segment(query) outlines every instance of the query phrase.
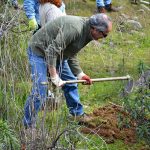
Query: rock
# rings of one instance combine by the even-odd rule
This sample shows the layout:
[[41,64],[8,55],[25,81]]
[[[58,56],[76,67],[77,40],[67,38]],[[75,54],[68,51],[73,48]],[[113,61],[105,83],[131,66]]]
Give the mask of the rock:
[[133,30],[131,30],[130,33],[133,34],[138,34],[140,32]]
[[94,46],[95,47],[99,47],[99,48],[103,46],[103,43],[95,40],[93,40],[92,43]]
[[132,26],[135,30],[138,30],[142,28],[142,26],[140,22],[133,20],[127,20],[127,23]]
[[114,42],[110,41],[109,44],[110,47],[113,48],[115,47]]
[[127,44],[135,44],[135,41],[127,40],[129,41],[123,41]]
[[125,14],[122,14],[120,15],[126,19],[127,19],[131,18],[129,16]]
[[132,18],[134,19],[132,20],[138,21],[138,17],[136,16]]
[[142,37],[146,36],[145,33],[141,32],[143,33],[140,33],[141,38]]
[[147,11],[150,11],[150,10],[149,6],[144,5],[146,4],[141,4],[141,7]]
[[145,12],[144,9],[138,9],[140,10],[136,10],[139,12]]

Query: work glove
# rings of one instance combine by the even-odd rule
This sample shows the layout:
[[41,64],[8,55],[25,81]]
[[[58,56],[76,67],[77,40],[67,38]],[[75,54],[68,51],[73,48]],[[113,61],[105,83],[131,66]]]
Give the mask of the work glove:
[[39,27],[38,26],[37,22],[35,18],[31,19],[29,21],[29,29],[31,30],[35,30]]
[[58,87],[60,87],[64,85],[65,83],[63,80],[62,81],[58,75],[54,76],[56,77],[51,78],[52,83]]
[[82,72],[76,77],[80,80],[85,80],[87,81],[83,84],[87,84],[91,85],[92,83],[92,81],[89,76],[88,76]]

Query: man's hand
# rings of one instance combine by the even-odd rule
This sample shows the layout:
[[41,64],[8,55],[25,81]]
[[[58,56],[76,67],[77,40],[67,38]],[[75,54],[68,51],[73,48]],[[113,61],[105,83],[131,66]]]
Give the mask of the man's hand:
[[58,87],[60,87],[64,85],[65,83],[63,80],[62,81],[58,75],[54,76],[56,77],[51,78],[52,83]]
[[91,85],[92,83],[92,81],[89,76],[85,75],[80,79],[82,80],[86,80],[85,84],[87,84]]
[[29,21],[29,29],[31,30],[35,30],[39,27],[38,26],[37,22],[35,18],[31,19]]
[[92,81],[89,76],[88,76],[82,72],[76,77],[80,80],[86,80],[85,84],[87,84],[91,85],[92,83]]

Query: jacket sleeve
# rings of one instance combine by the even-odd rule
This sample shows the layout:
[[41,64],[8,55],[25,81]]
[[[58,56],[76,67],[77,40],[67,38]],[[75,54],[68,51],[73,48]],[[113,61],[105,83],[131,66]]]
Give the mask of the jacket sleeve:
[[38,12],[39,6],[39,2],[36,0],[24,0],[23,6],[27,17],[28,19],[32,19],[35,18],[36,20],[36,16],[40,13]]
[[105,6],[104,1],[105,0],[96,0],[96,5],[97,7],[101,6]]
[[73,74],[76,76],[82,72],[83,72],[79,64],[79,62],[77,58],[77,54],[75,55],[74,56],[69,58],[68,61],[69,66]]

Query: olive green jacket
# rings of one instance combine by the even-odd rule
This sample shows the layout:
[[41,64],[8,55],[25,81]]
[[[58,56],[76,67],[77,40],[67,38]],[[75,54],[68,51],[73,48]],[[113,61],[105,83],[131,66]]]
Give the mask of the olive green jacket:
[[62,60],[68,59],[68,63],[74,75],[77,75],[82,72],[82,70],[77,59],[77,54],[83,47],[89,43],[92,39],[90,32],[90,28],[89,21],[87,18],[75,16],[71,16],[67,15],[67,16],[58,17],[53,21],[48,23],[39,30],[39,31],[34,34],[29,44],[29,45],[34,53],[39,56],[45,57],[48,64],[52,66],[56,66],[57,59]]

